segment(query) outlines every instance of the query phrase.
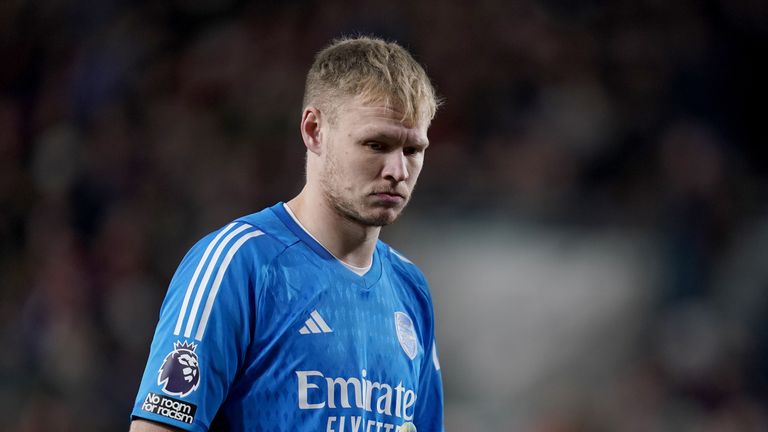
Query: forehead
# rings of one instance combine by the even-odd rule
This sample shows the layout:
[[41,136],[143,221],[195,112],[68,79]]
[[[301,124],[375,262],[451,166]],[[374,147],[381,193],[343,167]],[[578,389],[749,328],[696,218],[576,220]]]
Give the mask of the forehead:
[[416,124],[403,120],[402,113],[398,110],[388,107],[382,103],[363,102],[356,98],[351,98],[341,105],[337,112],[337,119],[338,127],[348,133],[360,138],[367,136],[377,137],[375,136],[388,137],[400,140],[412,141],[413,143],[426,146],[428,142],[427,134],[428,124],[423,121]]

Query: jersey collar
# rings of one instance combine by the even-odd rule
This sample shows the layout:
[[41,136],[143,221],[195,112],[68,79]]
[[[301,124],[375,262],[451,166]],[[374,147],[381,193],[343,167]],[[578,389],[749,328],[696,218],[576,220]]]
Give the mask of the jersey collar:
[[298,225],[286,210],[282,201],[269,208],[289,230],[295,235],[314,252],[323,259],[330,262],[344,271],[340,272],[358,284],[363,288],[370,288],[378,282],[381,277],[382,269],[380,255],[378,247],[374,248],[374,252],[372,260],[372,265],[369,271],[362,276],[358,275],[346,267],[324,247],[308,234],[303,228]]

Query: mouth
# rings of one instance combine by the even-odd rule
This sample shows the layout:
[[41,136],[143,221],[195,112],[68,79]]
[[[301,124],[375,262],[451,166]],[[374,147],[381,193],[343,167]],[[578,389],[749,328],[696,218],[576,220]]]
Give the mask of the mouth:
[[374,192],[370,195],[385,203],[398,204],[405,201],[405,196],[395,191],[381,191],[377,192]]

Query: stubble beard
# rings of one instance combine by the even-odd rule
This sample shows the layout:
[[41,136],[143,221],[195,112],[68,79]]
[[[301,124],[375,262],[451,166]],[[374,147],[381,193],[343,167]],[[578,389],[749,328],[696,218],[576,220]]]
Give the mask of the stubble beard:
[[333,158],[329,156],[326,167],[320,180],[321,187],[325,198],[335,212],[344,218],[352,222],[363,226],[374,227],[380,227],[388,225],[392,223],[401,215],[407,204],[407,201],[393,216],[388,212],[377,212],[374,208],[371,214],[365,215],[365,197],[361,197],[359,201],[355,202],[353,198],[344,193],[343,178]]

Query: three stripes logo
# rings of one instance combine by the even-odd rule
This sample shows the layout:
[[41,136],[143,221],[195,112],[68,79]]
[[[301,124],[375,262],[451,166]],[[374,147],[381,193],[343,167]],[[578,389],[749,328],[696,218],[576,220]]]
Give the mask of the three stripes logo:
[[299,333],[303,335],[310,334],[329,333],[333,332],[326,322],[320,315],[317,310],[313,310],[310,314],[310,317],[305,321],[305,325],[299,329]]

